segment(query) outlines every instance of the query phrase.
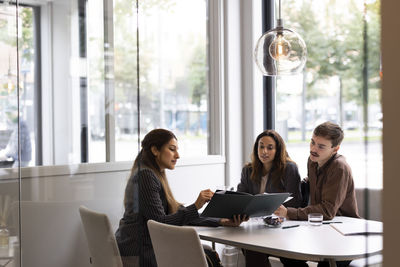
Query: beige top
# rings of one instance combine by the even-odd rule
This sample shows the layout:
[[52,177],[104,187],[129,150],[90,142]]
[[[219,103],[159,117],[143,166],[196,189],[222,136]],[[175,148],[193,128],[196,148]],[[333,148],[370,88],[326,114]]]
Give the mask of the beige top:
[[267,182],[269,175],[269,173],[265,174],[267,175],[261,177],[260,190],[260,192],[258,193],[262,194],[266,191],[265,190]]

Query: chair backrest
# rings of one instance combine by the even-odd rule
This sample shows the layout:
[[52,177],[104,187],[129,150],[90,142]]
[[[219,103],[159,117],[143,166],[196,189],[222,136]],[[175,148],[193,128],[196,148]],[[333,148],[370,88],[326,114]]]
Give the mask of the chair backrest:
[[[356,188],[355,190],[358,207],[359,215],[363,218],[367,219],[372,220],[382,221],[382,190],[380,189],[374,189]],[[365,203],[366,191],[367,189],[368,191],[368,203]],[[367,214],[367,210],[368,212],[368,216],[366,216]],[[367,206],[364,205],[367,204]]]
[[80,206],[79,210],[87,241],[88,241],[89,250],[91,255],[91,261],[94,267],[123,267],[122,262],[117,244],[108,218],[106,214],[100,213],[90,210],[84,206]]
[[194,228],[183,226],[176,226],[160,223],[149,219],[148,223],[148,227],[157,262],[158,267],[168,267],[172,266],[179,267],[185,267],[189,266],[194,267],[207,267],[207,261],[198,235]]

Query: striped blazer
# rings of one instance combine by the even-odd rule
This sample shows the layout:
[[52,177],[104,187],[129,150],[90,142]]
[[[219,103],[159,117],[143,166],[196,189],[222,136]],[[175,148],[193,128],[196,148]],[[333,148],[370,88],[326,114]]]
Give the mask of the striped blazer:
[[194,204],[184,207],[182,206],[175,214],[169,214],[168,209],[168,205],[164,190],[160,181],[152,170],[144,168],[136,172],[129,179],[125,191],[125,211],[115,235],[119,248],[122,257],[131,256],[139,256],[140,267],[148,267],[157,266],[155,257],[147,225],[147,221],[151,219],[160,222],[173,225],[196,225],[219,226],[218,220],[199,217],[199,214]]

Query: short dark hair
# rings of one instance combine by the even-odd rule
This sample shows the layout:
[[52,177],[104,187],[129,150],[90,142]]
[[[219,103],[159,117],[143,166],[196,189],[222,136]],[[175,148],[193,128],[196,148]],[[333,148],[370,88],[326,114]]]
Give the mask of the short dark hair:
[[340,145],[344,137],[344,135],[343,131],[340,126],[332,122],[327,121],[319,125],[314,129],[313,134],[316,136],[324,137],[332,141],[332,147],[336,147],[336,146]]

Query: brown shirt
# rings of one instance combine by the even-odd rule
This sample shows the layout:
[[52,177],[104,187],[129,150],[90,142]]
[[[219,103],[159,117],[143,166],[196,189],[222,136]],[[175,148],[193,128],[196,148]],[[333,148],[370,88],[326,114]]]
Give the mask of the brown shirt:
[[336,216],[359,217],[354,187],[354,183],[350,167],[347,163],[344,156],[337,154],[331,157],[322,167],[318,169],[318,164],[308,159],[308,178],[310,186],[310,205],[304,208],[288,208],[288,212],[287,215],[289,219],[298,220],[308,220],[308,213],[322,213],[325,220],[329,220]]

